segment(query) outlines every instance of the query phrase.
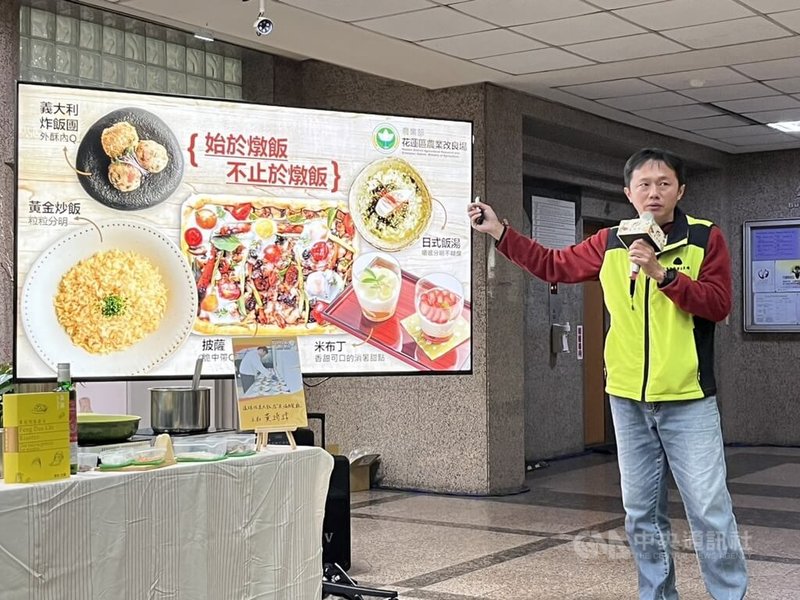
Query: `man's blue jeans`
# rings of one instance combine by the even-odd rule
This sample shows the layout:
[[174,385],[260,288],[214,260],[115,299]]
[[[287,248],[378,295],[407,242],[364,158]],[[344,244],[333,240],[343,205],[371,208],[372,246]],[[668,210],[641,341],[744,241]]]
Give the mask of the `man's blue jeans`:
[[671,470],[681,496],[692,532],[692,539],[707,590],[714,600],[741,600],[745,595],[747,584],[746,565],[726,483],[726,468],[717,401],[714,396],[700,400],[661,402],[640,402],[611,396],[610,400],[616,436],[623,502],[626,513],[626,532],[638,569],[640,600],[676,600],[675,576],[671,545],[675,545],[668,518],[667,469]]

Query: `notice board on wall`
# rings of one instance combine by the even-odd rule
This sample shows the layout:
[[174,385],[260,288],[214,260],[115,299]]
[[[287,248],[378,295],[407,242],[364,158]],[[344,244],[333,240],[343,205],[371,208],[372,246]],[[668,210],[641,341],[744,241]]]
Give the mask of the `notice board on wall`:
[[782,219],[778,220],[746,221],[743,226],[743,259],[744,330],[748,332],[800,332],[800,219]]

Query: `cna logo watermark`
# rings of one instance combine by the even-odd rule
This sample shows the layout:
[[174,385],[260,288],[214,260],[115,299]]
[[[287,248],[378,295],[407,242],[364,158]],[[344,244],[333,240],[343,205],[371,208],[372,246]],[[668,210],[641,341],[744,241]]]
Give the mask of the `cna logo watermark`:
[[[729,536],[713,532],[705,533],[701,532],[695,533],[690,532],[678,533],[671,532],[663,536],[649,533],[637,534],[634,539],[634,545],[642,550],[638,554],[648,551],[652,552],[667,546],[674,552],[699,552],[719,555],[736,554],[735,550],[731,550],[733,540]],[[614,560],[632,560],[632,554],[627,538],[613,530],[605,532],[586,530],[576,534],[572,541],[573,550],[580,559],[590,559],[602,557]],[[738,541],[745,555],[752,553],[750,532],[740,531],[738,535]]]
[[395,127],[387,123],[382,123],[373,130],[372,138],[372,142],[375,148],[380,152],[388,154],[394,151],[399,146],[400,138],[398,132]]

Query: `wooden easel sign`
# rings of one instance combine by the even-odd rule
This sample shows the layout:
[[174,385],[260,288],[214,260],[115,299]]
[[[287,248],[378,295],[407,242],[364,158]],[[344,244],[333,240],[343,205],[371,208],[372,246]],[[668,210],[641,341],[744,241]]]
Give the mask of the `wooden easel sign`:
[[297,448],[292,432],[298,428],[307,426],[307,417],[297,337],[250,337],[232,339],[236,378],[235,388],[240,426],[243,430],[256,430],[258,452],[267,445],[268,434],[272,432],[282,432],[286,434],[292,448]]

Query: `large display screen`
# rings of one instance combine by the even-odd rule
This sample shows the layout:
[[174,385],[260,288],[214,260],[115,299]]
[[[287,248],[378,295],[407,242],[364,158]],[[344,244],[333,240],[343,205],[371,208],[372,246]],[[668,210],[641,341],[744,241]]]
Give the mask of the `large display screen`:
[[800,332],[800,219],[783,219],[768,221],[745,221],[743,232],[744,252],[744,330],[751,332]]
[[15,376],[26,381],[53,377],[58,362],[71,362],[74,378],[189,377],[200,355],[204,357],[204,375],[233,376],[232,337],[296,336],[305,375],[465,372],[471,371],[471,238],[466,208],[472,193],[472,124],[467,122],[287,108],[223,101],[19,83],[18,98],[16,294]]

